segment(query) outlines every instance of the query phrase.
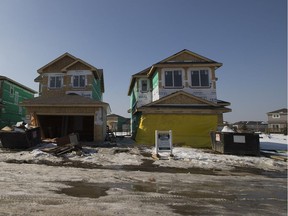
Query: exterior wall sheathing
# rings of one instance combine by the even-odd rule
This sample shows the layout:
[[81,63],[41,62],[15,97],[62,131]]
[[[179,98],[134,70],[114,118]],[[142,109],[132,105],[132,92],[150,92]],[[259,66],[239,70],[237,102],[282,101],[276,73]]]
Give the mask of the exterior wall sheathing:
[[172,140],[174,145],[188,146],[198,148],[211,148],[210,135],[210,131],[217,129],[218,115],[191,115],[163,114],[143,114],[140,119],[139,126],[136,136],[136,143],[142,144],[155,145],[155,130],[172,130]]

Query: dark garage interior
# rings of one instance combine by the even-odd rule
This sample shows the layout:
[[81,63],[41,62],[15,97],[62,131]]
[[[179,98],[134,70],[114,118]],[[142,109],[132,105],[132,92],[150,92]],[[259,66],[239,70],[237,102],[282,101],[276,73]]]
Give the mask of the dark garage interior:
[[93,141],[94,133],[94,116],[77,116],[69,115],[65,116],[61,115],[38,115],[38,120],[43,134],[41,135],[45,138],[57,138],[62,137],[68,135],[72,133],[78,133],[79,137],[79,141],[86,141],[90,142]]

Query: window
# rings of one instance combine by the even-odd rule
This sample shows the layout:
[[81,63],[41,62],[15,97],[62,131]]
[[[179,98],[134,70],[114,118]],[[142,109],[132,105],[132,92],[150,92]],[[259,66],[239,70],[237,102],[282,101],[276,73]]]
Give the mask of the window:
[[15,104],[18,104],[19,102],[19,93],[17,92],[15,92],[14,100]]
[[278,114],[274,114],[273,113],[272,118],[280,118],[280,115]]
[[274,124],[272,125],[273,129],[274,129],[278,130],[280,127],[278,124]]
[[182,74],[181,70],[171,70],[169,71],[165,71],[165,87],[183,87],[182,82]]
[[192,87],[209,87],[209,71],[207,70],[202,69],[200,70],[192,70],[191,73],[191,83]]
[[49,87],[52,88],[61,88],[62,86],[62,76],[50,76],[49,81]]
[[148,80],[141,80],[141,91],[143,92],[147,92],[148,90]]
[[74,75],[73,78],[73,87],[78,88],[85,87],[86,81],[86,76],[84,75]]
[[10,96],[14,96],[14,86],[10,85]]

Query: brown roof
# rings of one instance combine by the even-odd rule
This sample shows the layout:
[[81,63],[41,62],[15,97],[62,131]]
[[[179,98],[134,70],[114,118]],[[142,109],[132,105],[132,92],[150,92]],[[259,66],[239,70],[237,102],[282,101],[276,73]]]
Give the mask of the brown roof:
[[37,106],[66,106],[76,106],[81,107],[85,106],[89,107],[94,106],[109,106],[109,104],[104,102],[99,101],[89,98],[77,95],[63,95],[58,97],[52,96],[42,96],[27,100],[24,100],[21,104],[21,105],[26,107]]

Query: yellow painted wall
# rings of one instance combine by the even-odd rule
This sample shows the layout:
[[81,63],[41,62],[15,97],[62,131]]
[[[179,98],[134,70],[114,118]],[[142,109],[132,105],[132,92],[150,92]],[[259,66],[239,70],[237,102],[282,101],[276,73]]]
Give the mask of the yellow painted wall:
[[183,145],[198,148],[211,148],[210,137],[210,130],[216,130],[217,126],[218,119],[217,115],[196,115],[182,114],[184,115],[176,114],[143,114],[140,120],[139,128],[138,128],[136,136],[136,142],[140,144],[155,145],[155,130],[172,130],[173,144]]

